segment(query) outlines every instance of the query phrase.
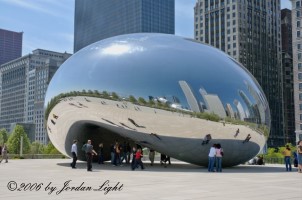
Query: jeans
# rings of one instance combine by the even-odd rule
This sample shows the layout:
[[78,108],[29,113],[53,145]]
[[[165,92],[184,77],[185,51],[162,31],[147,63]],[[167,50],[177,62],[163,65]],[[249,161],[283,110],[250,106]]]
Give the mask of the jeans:
[[289,156],[285,156],[284,160],[285,162],[286,167],[286,171],[292,171],[291,164],[291,157]]
[[103,164],[104,162],[103,156],[100,152],[99,157],[98,164]]
[[214,170],[215,157],[209,157],[208,167],[208,171],[211,172],[215,171]]
[[92,169],[92,154],[91,153],[87,153],[86,155],[87,159],[87,171],[91,171]]
[[216,171],[218,172],[222,172],[222,157],[216,157]]
[[74,168],[75,168],[77,159],[77,156],[75,152],[72,152],[73,158],[73,162],[72,160],[71,167]]
[[115,154],[114,152],[111,152],[111,164],[114,164],[114,160]]

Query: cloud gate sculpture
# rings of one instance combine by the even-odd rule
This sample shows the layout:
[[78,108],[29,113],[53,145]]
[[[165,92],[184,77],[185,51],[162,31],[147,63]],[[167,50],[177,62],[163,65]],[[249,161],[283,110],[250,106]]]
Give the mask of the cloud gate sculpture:
[[[270,116],[268,104],[265,95],[254,77],[238,62],[220,50],[193,40],[166,34],[130,34],[110,38],[95,43],[81,50],[69,58],[58,70],[50,82],[45,99],[45,116],[47,129],[50,140],[59,151],[66,155],[71,156],[70,149],[74,139],[79,140],[79,146],[90,138],[96,150],[100,142],[104,143],[105,159],[110,160],[110,144],[117,140],[121,143],[125,141],[153,149],[179,160],[203,166],[207,166],[209,148],[216,143],[220,143],[224,150],[223,166],[233,166],[243,163],[257,155],[264,145],[268,136],[270,127]],[[84,154],[79,152],[79,158],[84,160]]]

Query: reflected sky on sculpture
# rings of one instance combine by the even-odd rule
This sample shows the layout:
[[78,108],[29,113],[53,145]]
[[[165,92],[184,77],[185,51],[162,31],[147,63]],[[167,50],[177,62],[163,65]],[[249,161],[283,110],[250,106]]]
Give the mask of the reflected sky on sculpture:
[[[129,139],[133,142],[142,144],[181,160],[206,166],[208,147],[200,144],[206,134],[211,134],[212,138],[211,142],[221,143],[225,150],[229,150],[226,145],[237,145],[239,150],[253,144],[255,150],[239,159],[234,161],[225,161],[226,165],[235,165],[257,154],[264,145],[269,133],[270,121],[269,108],[265,97],[259,85],[249,72],[237,62],[219,50],[204,44],[172,35],[158,34],[131,34],[111,38],[95,43],[83,49],[75,54],[62,65],[51,81],[46,96],[46,117],[49,135],[55,146],[64,153],[68,154],[71,137],[81,137],[70,133],[72,127],[82,121],[82,127],[98,127],[100,136],[105,129],[120,137]],[[81,116],[73,116],[65,122],[59,137],[65,143],[58,144],[56,133],[58,124],[50,121],[58,121],[63,118],[52,119],[53,114],[60,116],[66,115],[73,112]],[[166,142],[148,139],[151,133],[165,138]],[[241,146],[247,134],[252,134],[252,138],[247,145]],[[166,141],[179,145],[173,152]],[[112,142],[112,139],[99,136],[97,139]],[[241,136],[234,138],[234,134],[239,127]],[[195,144],[199,152],[192,153]],[[136,121],[142,122],[143,129]],[[92,107],[94,112],[88,111]],[[230,147],[230,152],[235,152]],[[183,144],[187,141],[191,144]],[[179,146],[188,147],[183,149]],[[85,100],[89,98],[90,102]],[[92,114],[96,112],[101,114]]]

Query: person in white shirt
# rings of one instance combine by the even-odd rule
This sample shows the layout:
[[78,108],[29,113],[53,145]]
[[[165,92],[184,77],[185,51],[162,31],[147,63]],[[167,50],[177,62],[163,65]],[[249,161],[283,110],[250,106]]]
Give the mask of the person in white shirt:
[[76,168],[77,154],[77,140],[75,140],[74,139],[73,144],[71,148],[71,152],[73,157],[73,160],[71,164],[70,164],[73,169]]
[[210,149],[208,157],[209,157],[208,167],[208,171],[211,172],[215,171],[214,170],[215,159],[216,151],[216,144],[213,144],[213,145]]

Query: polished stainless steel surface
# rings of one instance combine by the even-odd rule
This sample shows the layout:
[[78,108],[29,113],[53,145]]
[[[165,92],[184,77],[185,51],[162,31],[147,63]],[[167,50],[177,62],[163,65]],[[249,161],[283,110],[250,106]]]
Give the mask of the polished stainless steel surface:
[[[68,59],[56,73],[49,85],[45,101],[47,128],[50,140],[63,153],[70,156],[70,149],[73,139],[78,139],[81,143],[90,138],[96,148],[101,141],[105,144],[106,159],[110,156],[109,147],[117,138],[119,142],[129,141],[154,149],[177,159],[200,165],[207,165],[209,147],[215,143],[220,143],[225,151],[223,166],[233,166],[244,162],[255,156],[264,145],[268,136],[270,127],[270,116],[268,104],[264,94],[254,77],[242,66],[236,61],[216,48],[191,40],[171,35],[159,34],[130,34],[111,38],[97,42],[81,50]],[[205,145],[204,137],[210,133],[211,140]],[[250,133],[251,138],[244,142]],[[81,159],[85,157],[80,153]]]

